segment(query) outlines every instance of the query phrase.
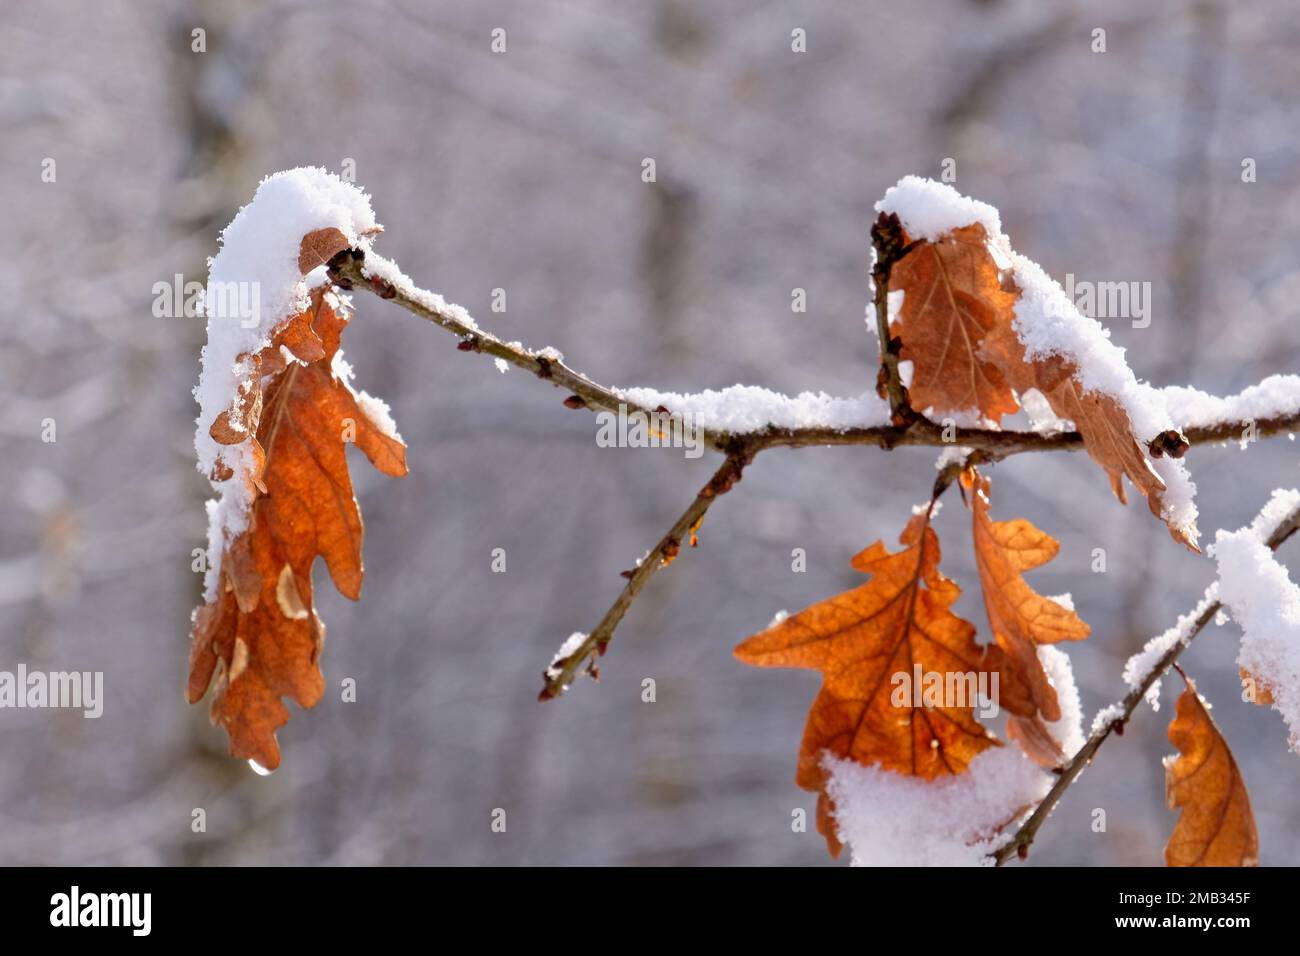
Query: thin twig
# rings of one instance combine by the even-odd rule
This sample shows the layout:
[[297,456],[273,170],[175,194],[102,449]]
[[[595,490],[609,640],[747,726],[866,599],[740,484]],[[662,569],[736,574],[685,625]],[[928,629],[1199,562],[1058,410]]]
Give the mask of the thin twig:
[[893,265],[911,251],[912,245],[903,243],[904,232],[897,215],[881,213],[871,230],[875,259],[872,270],[874,301],[881,364],[877,387],[878,392],[889,400],[892,424],[903,428],[918,417],[912,409],[907,391],[902,382],[900,368],[901,340],[891,336],[889,328],[888,305],[889,281]]
[[668,566],[677,556],[685,540],[693,547],[702,521],[712,503],[741,479],[744,468],[752,458],[742,451],[729,455],[724,462],[656,546],[650,550],[634,569],[624,572],[629,581],[596,627],[575,650],[554,662],[543,674],[544,684],[538,700],[545,701],[561,696],[586,664],[593,676],[598,676],[595,666],[596,657],[604,654],[616,628],[642,588],[659,569]]
[[[1065,792],[1083,771],[1112,731],[1122,732],[1122,727],[1129,719],[1151,688],[1164,677],[1190,643],[1222,609],[1222,603],[1215,600],[1196,619],[1187,635],[1173,644],[1161,657],[1141,681],[1120,703],[1122,714],[1097,728],[1074,756],[1061,768],[1059,779],[1009,841],[991,854],[999,867],[1015,856],[1024,858],[1037,833]],[[1300,506],[1279,523],[1266,541],[1268,547],[1275,550],[1300,528]]]

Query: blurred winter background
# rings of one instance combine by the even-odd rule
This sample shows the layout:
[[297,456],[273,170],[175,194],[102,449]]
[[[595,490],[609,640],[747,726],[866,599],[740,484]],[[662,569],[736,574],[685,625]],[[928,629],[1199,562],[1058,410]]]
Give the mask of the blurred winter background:
[[[568,633],[593,627],[623,583],[618,573],[657,540],[712,468],[672,451],[597,449],[593,417],[564,410],[559,392],[455,350],[451,337],[366,294],[344,344],[362,386],[388,399],[410,449],[411,476],[388,480],[358,462],[355,475],[367,526],[365,598],[353,606],[322,583],[327,696],[281,731],[283,768],[268,778],[225,756],[225,737],[182,700],[189,614],[201,591],[190,553],[204,544],[206,483],[193,466],[192,433],[202,321],[151,315],[154,282],[202,279],[218,233],[268,172],[299,165],[354,166],[387,230],[378,248],[506,338],[562,348],[571,364],[605,383],[689,390],[743,383],[856,396],[874,381],[875,343],[863,327],[871,204],[904,173],[936,176],[953,157],[960,190],[996,204],[1014,244],[1059,277],[1152,282],[1152,326],[1109,323],[1139,377],[1226,392],[1300,365],[1300,27],[1289,4],[961,1],[921,3],[649,2],[51,2],[8,5],[0,35],[0,302],[0,668],[103,670],[107,688],[102,720],[66,711],[0,710],[0,862],[182,864],[827,864],[820,836],[791,831],[792,810],[815,802],[793,784],[795,757],[816,674],[746,669],[730,649],[773,617],[856,583],[848,557],[878,537],[892,541],[933,478],[934,452],[839,448],[765,453],[705,522],[699,547],[654,581],[625,621],[601,674],[547,707],[535,703],[541,669]],[[996,467],[995,516],[1025,515],[1062,539],[1062,556],[1032,580],[1045,594],[1070,593],[1095,635],[1070,649],[1088,716],[1121,695],[1123,660],[1195,602],[1214,565],[1177,547],[1140,502],[1121,508],[1082,456],[1028,456]],[[1158,864],[1170,828],[1160,764],[1174,689],[1158,715],[1144,708],[1066,798],[1034,847],[1033,864]],[[1184,659],[1211,702],[1251,787],[1265,863],[1300,863],[1300,766],[1277,713],[1238,701],[1232,624],[1208,630]],[[1284,438],[1251,446],[1192,450],[1204,532],[1245,524],[1276,486],[1298,483],[1296,447]],[[973,583],[965,519],[953,503],[939,519],[949,575]],[[656,158],[658,184],[640,182],[642,158]],[[1241,182],[1242,158],[1257,160],[1258,183]],[[791,312],[792,288],[807,289],[808,312]],[[807,573],[791,573],[791,549],[807,550]],[[357,703],[339,700],[343,678],[357,679]],[[496,287],[508,290],[506,314],[488,308]],[[492,549],[506,549],[507,573],[490,571]],[[657,680],[657,703],[641,702],[643,678]],[[1092,808],[1107,810],[1107,832],[1092,833]],[[978,597],[969,586],[961,607],[978,622]],[[807,30],[807,53],[791,52],[793,29]],[[491,832],[493,808],[507,810],[507,832]],[[1096,547],[1107,549],[1107,573],[1090,571]],[[207,832],[191,832],[192,809],[206,810]],[[496,27],[506,30],[507,53],[489,51]],[[44,418],[56,419],[57,442],[40,441]],[[191,52],[191,30],[202,27],[208,51]],[[57,182],[41,182],[43,159],[56,160]],[[1106,29],[1106,53],[1091,52],[1095,27]]]

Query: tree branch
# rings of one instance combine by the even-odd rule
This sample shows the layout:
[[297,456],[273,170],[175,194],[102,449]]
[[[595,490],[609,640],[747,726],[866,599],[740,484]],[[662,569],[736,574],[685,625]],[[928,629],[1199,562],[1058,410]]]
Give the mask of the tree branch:
[[652,576],[661,568],[666,567],[677,557],[683,541],[689,537],[690,546],[695,547],[695,536],[706,513],[717,497],[727,492],[741,477],[752,456],[742,450],[728,455],[725,461],[660,541],[633,569],[623,572],[629,581],[596,627],[575,650],[555,660],[543,674],[544,684],[538,700],[545,701],[560,696],[571,684],[584,664],[589,661],[588,672],[597,679],[596,657],[604,654],[615,630],[633,601]]
[[[394,265],[371,253],[372,266],[367,268],[365,256],[358,250],[346,250],[330,262],[329,275],[343,289],[363,288],[459,336],[462,351],[484,353],[501,359],[571,394],[564,402],[568,407],[649,415],[658,413],[672,423],[692,428],[709,448],[725,455],[741,448],[752,456],[768,448],[861,445],[890,449],[898,446],[965,447],[988,453],[990,462],[1026,452],[1082,450],[1083,442],[1078,431],[1047,432],[944,427],[918,415],[909,424],[839,429],[827,426],[792,428],[768,427],[759,431],[741,432],[696,428],[669,411],[646,408],[565,365],[554,349],[532,350],[514,343],[507,343],[479,327],[465,310],[441,301],[441,297],[404,282],[395,282],[385,274],[401,275]],[[1191,445],[1237,441],[1250,429],[1260,438],[1300,429],[1300,412],[1251,421],[1227,421],[1183,430]],[[888,286],[877,282],[877,295]],[[372,267],[375,260],[384,264],[379,269]]]
[[[1059,779],[1010,840],[990,855],[1000,867],[1015,855],[1024,859],[1037,833],[1065,792],[1083,771],[1112,731],[1121,734],[1123,727],[1152,687],[1163,678],[1191,642],[1222,609],[1222,601],[1213,601],[1196,619],[1187,635],[1173,644],[1161,657],[1142,680],[1120,703],[1121,715],[1095,730],[1081,748],[1060,770]],[[1265,543],[1274,551],[1300,528],[1300,508],[1295,508],[1272,532]]]
[[[873,271],[877,325],[881,344],[880,390],[889,396],[892,425],[838,429],[827,426],[788,428],[769,426],[759,431],[739,432],[700,428],[665,408],[648,409],[565,365],[559,352],[550,348],[532,350],[516,343],[507,343],[479,327],[468,312],[413,284],[395,264],[375,254],[349,248],[329,261],[328,277],[342,289],[363,288],[458,336],[460,351],[484,353],[503,360],[569,393],[563,404],[570,408],[659,417],[665,428],[675,425],[698,435],[707,447],[726,456],[724,464],[637,568],[599,624],[577,649],[547,669],[541,700],[560,696],[587,662],[594,676],[596,657],[604,653],[617,625],[651,576],[675,554],[684,535],[701,519],[718,494],[728,490],[754,456],[769,448],[862,445],[892,449],[899,446],[966,447],[973,451],[972,463],[995,462],[1015,454],[1042,451],[1075,451],[1084,447],[1078,431],[1046,432],[944,427],[912,411],[898,371],[898,342],[888,337],[888,285],[890,268],[911,249],[901,245],[901,231],[883,215],[872,229],[877,258]],[[1267,419],[1224,422],[1184,431],[1185,438],[1191,445],[1239,440],[1249,430],[1258,438],[1300,429],[1300,412]],[[959,468],[946,477],[949,483]]]

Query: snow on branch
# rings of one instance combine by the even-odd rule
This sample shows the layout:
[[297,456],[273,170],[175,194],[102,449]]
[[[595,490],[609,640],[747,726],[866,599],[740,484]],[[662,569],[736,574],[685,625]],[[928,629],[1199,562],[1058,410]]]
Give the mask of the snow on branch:
[[[835,397],[819,391],[786,396],[758,386],[737,384],[724,389],[682,394],[643,387],[609,388],[564,364],[563,353],[553,347],[529,348],[518,342],[506,342],[480,327],[466,309],[416,285],[396,264],[362,247],[332,261],[329,275],[345,289],[363,288],[457,335],[461,351],[488,354],[572,394],[565,402],[569,407],[650,415],[662,406],[682,425],[699,427],[706,446],[724,454],[740,440],[751,453],[773,447],[806,447],[822,445],[872,445],[889,448],[907,445],[942,447],[958,445],[985,452],[994,458],[1034,451],[1081,450],[1081,435],[1056,419],[1027,430],[963,427],[947,429],[922,418],[903,428],[888,425],[889,403],[870,392],[854,397]],[[1230,416],[1234,410],[1252,407],[1243,401],[1244,393],[1224,399],[1204,395],[1206,402],[1219,402],[1227,417],[1199,416],[1183,432],[1191,445],[1237,439],[1250,422]],[[1276,414],[1252,418],[1258,438],[1300,428],[1300,377],[1295,377],[1295,400],[1289,407],[1280,397],[1275,399]]]
[[1300,588],[1292,581],[1286,568],[1278,561],[1268,543],[1279,527],[1300,510],[1300,491],[1279,489],[1252,524],[1235,532],[1219,531],[1212,550],[1218,569],[1220,598],[1243,631],[1237,662],[1254,701],[1271,704],[1281,714],[1288,727],[1290,748],[1300,754]]
[[683,418],[704,429],[736,435],[751,435],[776,430],[797,431],[803,429],[837,430],[842,432],[882,428],[889,424],[889,404],[872,391],[853,398],[832,397],[824,392],[803,392],[793,398],[761,387],[738,384],[721,390],[709,390],[694,394],[680,394],[639,387],[615,390],[636,405],[649,408],[666,407],[674,416]]
[[1143,648],[1128,659],[1123,670],[1123,678],[1131,689],[1145,688],[1144,696],[1154,711],[1158,711],[1161,680],[1158,673],[1152,681],[1153,672],[1175,646],[1185,646],[1200,630],[1202,620],[1213,607],[1215,613],[1208,615],[1215,618],[1220,607],[1218,585],[1216,581],[1207,588],[1202,598],[1194,608],[1180,617],[1174,626],[1149,640]]
[[1233,425],[1238,441],[1249,442],[1251,423],[1295,419],[1300,412],[1300,375],[1272,375],[1232,396],[1217,397],[1191,387],[1171,386],[1162,389],[1161,394],[1172,418],[1185,430],[1207,431]]

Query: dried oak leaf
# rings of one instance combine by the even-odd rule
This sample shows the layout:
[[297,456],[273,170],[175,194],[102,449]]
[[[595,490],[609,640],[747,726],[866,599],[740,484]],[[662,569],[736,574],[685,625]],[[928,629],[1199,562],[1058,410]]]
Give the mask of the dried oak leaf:
[[[361,593],[363,526],[348,473],[345,445],[354,442],[380,471],[397,476],[406,474],[405,446],[371,420],[346,381],[335,375],[332,364],[347,318],[328,291],[314,290],[309,309],[284,321],[256,362],[258,400],[237,399],[241,406],[258,407],[259,415],[247,418],[254,461],[261,461],[251,478],[256,493],[246,529],[227,545],[222,560],[217,600],[196,610],[187,696],[194,704],[213,686],[212,720],[227,729],[233,754],[274,770],[281,760],[274,732],[290,717],[280,698],[288,697],[304,708],[314,706],[324,689],[318,662],[325,630],[313,607],[311,567],[319,555],[339,591],[355,601]],[[285,359],[281,347],[292,353],[293,360]]]
[[[1086,452],[1107,474],[1114,494],[1121,503],[1128,502],[1121,478],[1127,477],[1146,498],[1150,512],[1163,521],[1165,483],[1154,469],[1132,426],[1128,413],[1112,395],[1098,391],[1085,391],[1078,381],[1076,365],[1061,356],[1050,356],[1027,362],[1024,347],[1012,328],[1006,327],[989,338],[985,345],[985,353],[1002,368],[1013,386],[1020,394],[1034,387],[1043,395],[1057,416],[1072,422],[1081,435]],[[1200,552],[1195,542],[1182,530],[1166,522],[1172,537],[1192,550]]]
[[997,522],[990,519],[989,479],[971,467],[961,477],[970,494],[966,497],[972,513],[972,542],[985,605],[993,637],[1006,656],[1004,693],[1010,702],[1020,690],[1033,702],[1028,714],[1008,702],[1007,709],[1013,711],[1010,733],[1040,764],[1049,759],[1050,749],[1033,745],[1042,735],[1028,724],[1036,718],[1035,711],[1047,723],[1061,719],[1056,693],[1038,657],[1038,645],[1086,639],[1091,629],[1077,614],[1057,601],[1037,594],[1024,579],[1023,574],[1050,562],[1059,552],[1059,542],[1023,518]]
[[739,644],[734,653],[741,662],[764,667],[796,667],[820,670],[824,680],[809,714],[799,754],[796,782],[801,788],[818,793],[818,830],[824,835],[833,856],[841,851],[832,820],[833,805],[826,792],[827,774],[821,762],[826,754],[928,780],[965,771],[974,756],[999,742],[975,719],[973,699],[964,706],[915,706],[912,697],[895,706],[896,674],[912,677],[919,666],[923,673],[967,673],[991,670],[990,659],[974,639],[976,628],[950,611],[961,589],[939,572],[940,544],[924,512],[911,520],[900,537],[904,549],[892,555],[879,541],[852,558],[852,567],[872,577],[867,583],[818,603]]
[[299,271],[304,275],[317,267],[328,263],[336,254],[349,247],[349,243],[343,232],[334,227],[327,227],[307,234],[301,241],[298,261]]
[[1189,680],[1177,703],[1176,714],[1168,729],[1169,739],[1179,751],[1179,756],[1166,759],[1166,793],[1169,809],[1183,809],[1165,850],[1166,863],[1170,866],[1253,866],[1258,864],[1258,837],[1246,787],[1229,748],[1196,692],[1195,685]]
[[1048,769],[1062,767],[1069,757],[1040,715],[1027,717],[1009,713],[1006,731],[1008,738],[1017,744],[1026,756],[1040,766]]
[[1017,294],[1002,288],[999,269],[987,249],[988,236],[983,225],[977,223],[954,230],[936,242],[922,241],[892,267],[889,288],[905,290],[902,307],[890,333],[902,339],[901,359],[914,362],[909,393],[917,410],[931,408],[937,414],[978,410],[982,417],[998,422],[1003,414],[1014,414],[1020,407],[1002,371],[979,355],[982,342],[996,328],[1010,326]]
[[[1111,394],[1082,389],[1075,364],[1059,355],[1029,360],[1013,325],[1014,307],[1021,294],[1010,273],[1001,269],[989,246],[989,235],[980,223],[957,228],[935,241],[922,240],[911,243],[911,250],[891,268],[890,290],[905,292],[901,310],[891,330],[902,342],[901,358],[914,363],[909,393],[916,409],[932,408],[936,414],[975,411],[994,422],[1020,408],[1016,396],[1034,388],[1042,393],[1058,417],[1075,423],[1090,457],[1107,473],[1112,489],[1122,503],[1126,498],[1121,479],[1126,476],[1147,499],[1152,514],[1162,519],[1166,486],[1149,461],[1146,445],[1162,436],[1136,436],[1128,412]],[[1170,534],[1195,552],[1194,536],[1170,525]]]

